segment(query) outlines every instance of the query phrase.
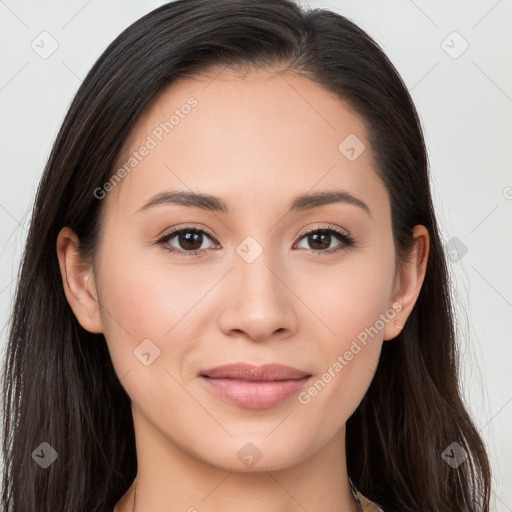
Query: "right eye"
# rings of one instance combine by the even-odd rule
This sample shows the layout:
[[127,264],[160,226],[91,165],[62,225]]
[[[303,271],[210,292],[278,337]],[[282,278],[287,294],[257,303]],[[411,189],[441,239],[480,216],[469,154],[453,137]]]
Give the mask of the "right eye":
[[183,256],[191,256],[198,255],[213,247],[205,247],[204,243],[209,239],[214,239],[212,234],[205,230],[192,227],[184,227],[175,229],[161,237],[156,243],[163,245],[166,250],[172,253],[177,253]]

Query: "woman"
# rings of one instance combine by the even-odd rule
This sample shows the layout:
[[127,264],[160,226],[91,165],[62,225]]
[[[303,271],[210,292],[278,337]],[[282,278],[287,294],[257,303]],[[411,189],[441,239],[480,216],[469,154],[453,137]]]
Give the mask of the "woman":
[[16,296],[4,375],[4,454],[6,461],[2,504],[5,511],[62,511],[281,510],[489,511],[490,473],[486,451],[459,394],[452,312],[444,254],[432,205],[424,140],[415,107],[396,70],[373,40],[345,17],[322,9],[307,10],[290,1],[181,0],[159,7],[126,29],[104,52],[82,84],[62,125],[39,187]]

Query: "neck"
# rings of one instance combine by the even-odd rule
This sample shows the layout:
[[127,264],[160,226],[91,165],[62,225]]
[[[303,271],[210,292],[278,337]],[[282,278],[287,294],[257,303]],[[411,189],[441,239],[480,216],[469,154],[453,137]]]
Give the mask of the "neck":
[[114,512],[131,512],[136,482],[136,495],[135,512],[159,512],[180,511],[195,512],[203,510],[234,512],[242,509],[246,512],[260,512],[263,508],[267,512],[303,512],[307,510],[321,510],[327,512],[358,512],[358,507],[351,490],[346,469],[345,448],[345,428],[338,432],[329,443],[310,456],[288,467],[274,468],[264,464],[264,457],[254,466],[259,470],[236,471],[215,466],[184,450],[154,429],[134,409],[138,469],[137,476],[131,487],[115,507]]

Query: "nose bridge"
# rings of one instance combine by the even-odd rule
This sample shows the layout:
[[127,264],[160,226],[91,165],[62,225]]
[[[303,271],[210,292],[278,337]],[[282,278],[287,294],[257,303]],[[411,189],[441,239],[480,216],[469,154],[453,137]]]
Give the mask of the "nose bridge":
[[269,247],[264,248],[257,242],[253,239],[246,239],[237,247],[236,251],[238,256],[235,261],[235,277],[239,282],[239,300],[251,305],[252,310],[260,309],[262,312],[266,309],[273,310],[282,304],[283,285],[277,277],[275,268],[280,267],[276,257],[276,252]]
[[221,326],[224,331],[244,331],[249,337],[254,339],[267,337],[278,330],[294,330],[296,317],[293,308],[293,294],[285,287],[286,275],[280,276],[284,267],[278,260],[278,252],[264,247],[252,237],[247,237],[235,248],[234,267],[229,277],[231,294],[222,315]]

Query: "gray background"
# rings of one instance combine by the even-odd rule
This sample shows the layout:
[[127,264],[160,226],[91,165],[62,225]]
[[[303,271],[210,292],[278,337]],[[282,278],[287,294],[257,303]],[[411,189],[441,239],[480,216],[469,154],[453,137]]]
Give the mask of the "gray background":
[[[512,308],[511,236],[512,180],[510,169],[512,158],[512,0],[448,1],[390,0],[310,1],[308,5],[329,8],[347,16],[367,31],[383,48],[401,74],[412,95],[421,117],[431,162],[433,193],[444,240],[449,251],[458,316],[458,332],[461,348],[464,395],[492,457],[495,487],[491,510],[512,511],[512,444],[510,436],[512,421],[512,352],[509,330]],[[0,315],[2,360],[6,336],[5,328],[16,284],[16,275],[27,230],[35,191],[52,144],[70,102],[84,76],[107,45],[131,22],[164,2],[153,0],[60,0],[32,1],[0,0],[0,174]],[[44,54],[58,44],[50,56]]]

